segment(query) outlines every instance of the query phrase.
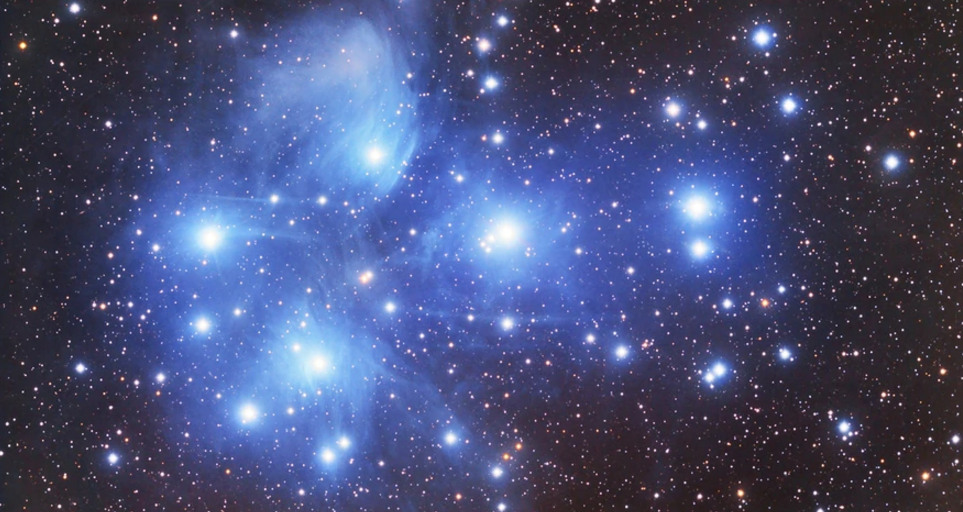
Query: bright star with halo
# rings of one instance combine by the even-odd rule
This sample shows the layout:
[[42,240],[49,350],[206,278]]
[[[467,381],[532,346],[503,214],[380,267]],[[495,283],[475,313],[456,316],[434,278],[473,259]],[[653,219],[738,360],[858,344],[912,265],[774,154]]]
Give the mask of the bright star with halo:
[[797,102],[793,98],[789,97],[784,99],[781,104],[782,111],[787,114],[792,114],[797,110],[798,106]]
[[896,170],[900,164],[900,159],[895,155],[890,154],[884,159],[884,164],[887,170],[892,171]]

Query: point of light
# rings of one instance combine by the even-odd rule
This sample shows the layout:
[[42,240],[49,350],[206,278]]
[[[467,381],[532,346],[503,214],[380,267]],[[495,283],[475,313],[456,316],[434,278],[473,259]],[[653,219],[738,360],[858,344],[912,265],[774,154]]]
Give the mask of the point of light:
[[786,348],[781,348],[778,353],[781,360],[786,361],[791,359],[792,355],[791,351]]
[[732,308],[733,307],[733,303],[731,299],[725,298],[722,303],[723,308],[728,309]]
[[366,158],[369,164],[373,165],[377,165],[383,160],[385,155],[378,147],[373,147],[368,150],[366,154]]
[[392,302],[388,302],[385,306],[385,311],[388,313],[394,313],[397,309],[396,305]]
[[761,47],[765,47],[769,45],[772,39],[772,35],[767,28],[760,28],[755,32],[753,36],[753,40],[757,45]]
[[781,107],[784,113],[789,114],[793,113],[797,110],[798,106],[797,102],[792,98],[786,98],[781,102]]
[[205,318],[200,318],[196,323],[196,328],[198,332],[204,333],[209,331],[211,327],[210,321]]
[[951,439],[951,442],[954,444],[958,444],[960,441],[960,436],[958,435],[953,435]]
[[328,198],[327,197],[322,195],[318,199],[318,204],[322,205],[322,206],[327,204],[328,200]]
[[323,372],[328,369],[328,365],[327,360],[323,357],[319,356],[315,356],[311,361],[311,368],[316,372]]
[[119,456],[115,453],[110,453],[107,458],[109,463],[109,464],[114,465],[118,463],[119,461]]
[[697,123],[697,128],[701,130],[705,130],[707,127],[707,122],[704,120],[700,119]]
[[692,244],[691,249],[692,254],[697,257],[702,257],[708,254],[710,250],[708,244],[700,240]]
[[695,220],[700,220],[706,217],[709,213],[709,204],[703,197],[693,197],[686,203],[685,210],[689,217]]
[[254,421],[258,416],[258,411],[256,407],[252,404],[246,404],[241,408],[240,415],[243,423]]
[[504,27],[508,25],[510,21],[506,16],[499,16],[497,19],[497,23],[500,27]]
[[75,367],[75,371],[79,374],[83,374],[86,370],[86,366],[82,363],[78,363]]
[[200,243],[205,249],[212,250],[217,248],[220,244],[222,240],[222,234],[216,228],[210,227],[201,231],[199,238]]
[[274,194],[270,196],[270,201],[273,205],[274,204],[278,203],[280,199],[278,195],[276,194]]
[[237,38],[239,36],[239,32],[235,29],[232,29],[230,33],[230,36],[233,40],[233,38]]
[[69,7],[69,12],[73,14],[76,14],[80,12],[81,8],[79,4],[77,3],[71,3]]
[[495,478],[500,478],[504,473],[503,469],[501,467],[497,466],[492,470],[491,475]]
[[720,377],[724,376],[727,370],[726,366],[721,363],[716,363],[711,370],[712,374],[716,377]]
[[158,373],[155,378],[158,383],[162,383],[165,382],[166,378],[166,375],[163,373]]
[[497,507],[497,510],[500,512],[504,512],[507,508],[507,506],[503,503],[499,503]]
[[492,46],[489,40],[483,38],[478,41],[477,46],[479,51],[483,53],[490,51]]
[[496,88],[499,84],[498,80],[493,77],[489,77],[485,80],[484,84],[486,88],[486,89],[491,90]]
[[900,164],[900,159],[894,155],[890,155],[885,158],[884,163],[887,170],[892,171],[897,169]]
[[514,320],[510,317],[506,317],[501,320],[500,324],[502,329],[507,331],[512,329],[514,326]]
[[619,359],[623,359],[629,356],[629,348],[623,345],[621,345],[616,348],[615,353],[616,357]]
[[681,107],[678,103],[674,102],[669,102],[665,109],[666,113],[670,118],[674,118],[680,115],[681,111]]
[[156,253],[157,252],[159,252],[160,248],[159,244],[153,244],[152,247],[152,251]]
[[332,463],[335,459],[335,454],[332,450],[328,449],[324,449],[321,454],[321,460],[325,463]]
[[781,285],[778,288],[778,292],[781,294],[785,293],[787,289],[786,288],[785,286]]
[[838,425],[838,429],[840,433],[844,434],[848,434],[851,430],[851,424],[847,421],[841,421]]
[[234,315],[237,316],[241,316],[242,312],[243,311],[239,308],[235,308],[233,312]]
[[518,237],[518,230],[516,226],[508,222],[504,222],[498,226],[497,234],[499,242],[508,243],[512,243],[516,241]]
[[492,140],[494,144],[498,145],[504,142],[504,136],[500,132],[496,132],[492,137]]
[[351,443],[350,439],[346,437],[342,436],[337,442],[338,446],[342,449],[346,449],[350,447]]
[[446,444],[451,445],[455,444],[458,440],[457,436],[454,433],[450,432],[446,434],[444,439]]

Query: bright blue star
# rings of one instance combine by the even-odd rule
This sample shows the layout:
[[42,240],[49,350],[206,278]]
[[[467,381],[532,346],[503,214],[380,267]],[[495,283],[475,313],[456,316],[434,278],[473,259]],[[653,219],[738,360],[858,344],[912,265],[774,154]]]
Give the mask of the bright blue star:
[[497,23],[500,27],[504,27],[508,25],[510,21],[506,16],[502,15],[497,18]]
[[494,478],[499,478],[504,475],[504,470],[499,466],[497,466],[492,469],[491,473]]
[[752,38],[756,45],[762,48],[768,47],[772,40],[773,35],[769,29],[765,27],[761,27],[755,31]]
[[498,80],[493,77],[489,77],[485,80],[484,84],[486,88],[486,89],[491,90],[496,88],[499,84]]
[[625,359],[629,354],[629,348],[624,345],[619,345],[615,350],[615,354],[618,359]]
[[797,110],[798,106],[797,102],[791,97],[789,97],[782,100],[781,107],[784,113],[788,114],[792,114]]
[[259,412],[257,408],[252,404],[245,404],[241,409],[239,413],[243,424],[249,423],[254,421],[258,418]]
[[336,456],[332,450],[326,448],[322,450],[320,457],[322,461],[327,464],[331,463],[335,460]]
[[884,164],[887,170],[892,171],[896,170],[900,165],[900,159],[896,155],[890,154],[884,159]]
[[733,303],[731,299],[727,298],[725,299],[724,299],[722,303],[722,307],[725,309],[729,309],[733,307]]
[[778,352],[780,360],[787,361],[792,358],[792,354],[790,350],[786,348],[780,348]]
[[446,444],[450,445],[454,445],[458,440],[458,439],[457,435],[452,432],[448,432],[445,436],[444,440]]
[[667,115],[671,118],[676,118],[681,114],[682,108],[676,101],[671,101],[666,104],[665,111]]
[[692,244],[690,248],[692,255],[698,258],[701,258],[707,255],[711,250],[708,244],[702,240],[698,240]]
[[211,322],[207,319],[202,317],[197,320],[195,324],[196,330],[200,333],[205,333],[209,331],[212,326]]
[[202,247],[208,250],[216,250],[221,243],[223,238],[221,231],[214,227],[209,227],[202,230],[199,234],[199,242]]
[[82,363],[78,363],[75,367],[75,371],[79,374],[83,374],[86,370],[86,366]]
[[109,454],[107,458],[110,465],[114,465],[118,463],[120,458],[117,454],[113,452]]
[[693,196],[686,202],[684,211],[692,220],[702,220],[710,214],[709,204],[704,197],[698,196]]
[[80,12],[81,8],[79,4],[77,3],[71,3],[69,7],[69,12],[73,14],[76,14]]
[[850,433],[852,427],[851,423],[845,420],[839,422],[837,427],[840,433],[844,434],[845,435]]
[[697,123],[697,128],[700,130],[705,130],[707,127],[707,123],[704,119],[700,119]]

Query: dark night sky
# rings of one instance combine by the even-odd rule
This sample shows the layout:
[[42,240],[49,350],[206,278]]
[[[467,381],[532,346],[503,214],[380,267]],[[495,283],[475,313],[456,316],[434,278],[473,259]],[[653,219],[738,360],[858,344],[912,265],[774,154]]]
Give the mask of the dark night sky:
[[963,14],[954,2],[503,2],[166,2],[14,2],[0,6],[0,171],[2,356],[0,366],[0,510],[168,511],[953,511],[962,510],[963,277],[960,54]]

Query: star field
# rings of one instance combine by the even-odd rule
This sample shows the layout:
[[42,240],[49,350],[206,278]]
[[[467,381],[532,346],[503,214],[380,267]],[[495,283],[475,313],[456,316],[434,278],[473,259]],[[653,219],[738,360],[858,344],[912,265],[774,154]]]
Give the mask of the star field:
[[381,2],[257,3],[87,2],[15,2],[0,8],[4,28],[0,107],[4,271],[0,509],[102,511],[559,511],[640,510],[953,511],[963,503],[961,452],[963,225],[963,96],[959,76],[961,12],[953,3],[824,2],[815,4],[695,2]]

